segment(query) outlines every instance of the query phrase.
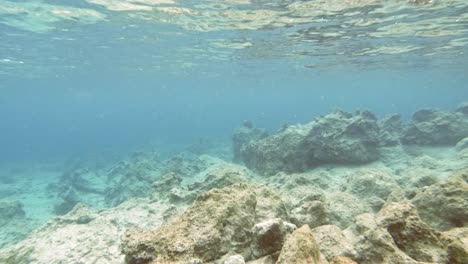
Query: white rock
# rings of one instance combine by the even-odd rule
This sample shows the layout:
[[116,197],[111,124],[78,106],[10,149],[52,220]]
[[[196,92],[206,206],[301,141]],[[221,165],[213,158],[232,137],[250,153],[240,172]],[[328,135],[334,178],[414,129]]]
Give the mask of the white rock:
[[245,264],[245,261],[243,256],[239,255],[234,255],[229,257],[222,263],[225,264]]

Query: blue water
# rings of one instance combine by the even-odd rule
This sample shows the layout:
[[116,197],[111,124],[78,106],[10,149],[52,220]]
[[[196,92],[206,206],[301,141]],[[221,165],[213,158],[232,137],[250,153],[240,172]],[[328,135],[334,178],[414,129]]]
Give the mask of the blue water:
[[[420,6],[401,1],[401,7],[387,13],[372,12],[383,6],[376,2],[368,5],[343,7],[331,14],[326,12],[305,16],[302,22],[280,25],[274,23],[288,16],[295,1],[262,1],[222,2],[223,6],[199,7],[201,3],[214,4],[209,1],[180,1],[175,4],[158,5],[164,7],[176,6],[201,11],[214,11],[206,15],[176,15],[156,9],[157,5],[145,4],[154,10],[115,11],[112,7],[84,1],[2,1],[0,6],[0,161],[45,160],[111,152],[126,153],[140,149],[157,148],[163,153],[177,152],[202,139],[229,140],[233,130],[245,120],[250,120],[257,126],[274,131],[284,124],[303,123],[337,108],[348,110],[368,109],[381,116],[396,112],[408,119],[416,109],[427,107],[451,110],[468,98],[468,16],[468,3],[456,0],[452,6],[441,7],[439,2]],[[252,26],[259,15],[237,20],[226,13],[230,11],[267,10],[282,14],[263,26]],[[106,17],[91,22],[74,11],[57,19],[50,10],[74,7],[97,12]],[[389,27],[406,23],[416,32],[376,35]],[[394,46],[416,46],[415,50],[369,54],[364,52]],[[354,26],[348,23],[361,19],[381,19],[369,26]],[[34,16],[36,10],[30,4],[43,6],[43,16]],[[340,34],[340,39],[326,33]],[[244,30],[242,23],[250,26]]]

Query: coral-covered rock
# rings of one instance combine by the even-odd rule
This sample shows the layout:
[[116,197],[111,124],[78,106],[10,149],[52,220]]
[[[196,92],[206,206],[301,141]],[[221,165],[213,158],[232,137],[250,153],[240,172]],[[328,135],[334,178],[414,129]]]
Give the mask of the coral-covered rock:
[[339,256],[354,256],[355,254],[353,246],[349,240],[345,237],[340,228],[334,225],[324,225],[311,230],[320,248],[321,253],[325,256],[328,261],[331,261],[335,259]]
[[218,259],[229,252],[236,252],[241,253],[249,247],[251,240],[250,232],[255,223],[255,214],[256,198],[254,188],[244,185],[235,185],[221,189],[215,189],[199,196],[187,211],[169,225],[153,231],[133,231],[126,234],[122,248],[128,263],[190,263],[195,260],[210,261]]
[[413,116],[412,120],[403,133],[401,140],[403,144],[428,145],[455,145],[462,139],[468,136],[468,115],[458,112],[450,113],[452,112],[445,112],[428,109],[418,110]]
[[255,225],[252,229],[252,233],[253,239],[251,248],[253,257],[257,258],[274,253],[280,251],[288,235],[293,232],[296,228],[296,226],[285,222],[279,218],[275,218]]
[[443,230],[447,230],[453,227],[464,227],[468,222],[468,170],[463,170],[449,178],[448,181],[434,184],[424,189],[421,189],[411,201],[417,208],[422,219],[433,226]]
[[279,171],[294,172],[304,171],[324,163],[362,163],[376,160],[379,156],[379,135],[380,131],[375,116],[369,112],[359,112],[355,114],[339,111],[317,119],[310,123],[305,125],[291,126],[279,133],[259,140],[251,141],[241,150],[241,157],[245,164],[250,168],[265,174],[273,174]]
[[316,241],[310,229],[306,224],[300,228],[293,232],[293,233],[287,240],[282,249],[278,260],[275,264],[288,264],[292,263],[299,264],[320,264],[320,253],[319,246]]

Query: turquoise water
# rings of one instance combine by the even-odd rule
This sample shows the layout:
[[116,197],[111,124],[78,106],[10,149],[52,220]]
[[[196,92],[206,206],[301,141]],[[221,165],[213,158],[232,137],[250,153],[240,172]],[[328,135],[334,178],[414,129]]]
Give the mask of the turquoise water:
[[[145,179],[133,189],[125,181],[126,173],[157,172],[158,177],[178,165],[161,162],[152,156],[154,150],[163,160],[179,153],[189,151],[199,154],[208,154],[230,161],[232,132],[247,120],[273,133],[286,124],[306,123],[337,108],[349,111],[368,109],[380,118],[396,112],[407,122],[417,109],[430,108],[451,111],[468,99],[468,0],[414,0],[219,0],[190,1],[182,0],[0,0],[0,198],[21,202],[18,225],[0,230],[0,247],[18,242],[53,216],[67,212],[77,201],[68,202],[67,183],[81,195],[78,200],[96,208],[115,206],[106,200],[109,192],[139,195],[139,185],[150,186],[153,178]],[[435,161],[440,160],[451,171],[465,166],[461,157],[455,165],[444,161],[456,155],[449,149],[431,150]],[[225,164],[205,158],[201,160],[182,160],[189,165],[180,170],[197,171],[189,166],[208,168],[211,163]],[[55,207],[63,205],[71,207],[58,214]],[[426,152],[412,149],[411,157]],[[5,208],[20,208],[6,202]],[[398,175],[400,169],[397,161],[394,169]],[[128,185],[130,190],[117,189]],[[132,154],[139,151],[151,154]]]
[[0,85],[2,93],[0,99],[1,139],[0,159],[50,158],[85,154],[104,150],[129,151],[148,146],[149,142],[169,151],[182,149],[200,138],[229,138],[231,131],[244,120],[251,120],[259,126],[275,129],[284,123],[306,122],[315,116],[337,108],[349,110],[368,109],[382,115],[395,112],[408,116],[420,107],[451,109],[468,97],[467,51],[468,37],[468,18],[466,1],[297,1],[184,1],[160,0],[119,1],[101,0],[75,1],[4,1],[0,3]]

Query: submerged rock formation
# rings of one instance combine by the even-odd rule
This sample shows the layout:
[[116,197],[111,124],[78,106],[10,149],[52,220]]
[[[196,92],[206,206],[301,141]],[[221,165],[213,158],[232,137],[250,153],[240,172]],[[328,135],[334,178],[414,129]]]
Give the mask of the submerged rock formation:
[[[468,257],[468,231],[467,227],[468,187],[467,156],[462,155],[466,139],[459,142],[460,153],[455,153],[453,147],[394,146],[410,128],[403,129],[399,117],[395,116],[380,122],[369,112],[348,113],[336,112],[301,126],[290,126],[272,136],[239,140],[238,151],[245,164],[254,170],[204,155],[195,157],[178,156],[162,163],[155,156],[141,154],[112,166],[110,171],[79,169],[65,174],[57,188],[62,196],[56,207],[63,213],[19,243],[0,250],[0,263],[17,264],[29,263],[44,264],[74,263],[78,260],[84,263],[135,264],[281,264],[285,263],[362,264],[465,264]],[[21,204],[0,202],[0,213],[8,223],[12,219],[25,219]],[[94,210],[79,202],[91,201],[93,195],[118,207]],[[265,174],[275,174],[270,177],[260,177],[255,171]],[[453,115],[465,115],[464,107]],[[374,160],[380,157],[378,162],[355,165]],[[431,128],[424,131],[448,132]],[[0,231],[0,238],[5,232],[5,224]],[[245,129],[253,130],[253,126],[247,123]],[[132,196],[146,197],[136,199]]]
[[276,264],[288,264],[292,263],[301,264],[321,264],[319,246],[316,241],[310,229],[307,225],[305,225],[293,232],[284,245],[279,256],[279,258]]
[[268,136],[268,134],[265,130],[258,128],[254,128],[253,125],[248,125],[251,123],[248,123],[238,129],[237,128],[232,137],[232,141],[233,155],[234,161],[242,161],[242,151],[249,142],[253,140],[254,141],[262,139]]
[[169,206],[159,203],[150,203],[144,200],[130,200],[114,208],[101,212],[97,212],[83,205],[79,204],[66,215],[54,218],[23,241],[9,247],[0,249],[0,263],[11,264],[32,264],[91,263],[99,263],[120,264],[124,262],[124,256],[119,249],[122,234],[126,228],[136,227],[145,228],[156,227],[162,224],[162,213]]
[[140,231],[128,232],[125,237],[122,249],[126,256],[126,262],[131,263],[195,263],[215,260],[230,252],[242,253],[248,248],[251,242],[250,231],[255,223],[256,196],[253,188],[246,185],[237,185],[221,189],[215,189],[199,196],[190,208],[179,218],[169,225],[154,231]]
[[402,263],[414,264],[423,263],[465,263],[459,261],[465,258],[467,253],[466,249],[462,249],[463,246],[461,241],[445,235],[429,226],[420,219],[414,206],[406,202],[399,203],[387,203],[377,215],[369,214],[364,214],[357,217],[354,225],[343,232],[351,242],[356,252],[356,260],[361,264],[381,263],[385,264]]
[[280,133],[258,140],[253,140],[241,149],[240,155],[246,166],[264,174],[273,174],[280,171],[291,172],[300,172],[325,163],[363,163],[376,160],[379,156],[379,128],[376,117],[371,113],[366,111],[353,114],[340,111],[325,116],[317,119],[307,125],[290,126]]
[[251,248],[253,257],[257,258],[272,254],[281,251],[282,247],[288,236],[291,233],[296,229],[296,226],[286,222],[279,218],[275,218],[261,223],[256,224],[252,229],[252,233],[253,239]]
[[356,257],[356,252],[354,251],[354,247],[351,243],[345,236],[342,231],[338,226],[332,225],[324,225],[311,230],[320,248],[321,253],[324,254],[325,258],[329,261],[331,261],[341,256],[349,256]]
[[455,145],[462,139],[468,136],[468,114],[464,112],[463,108],[455,112],[445,112],[429,109],[422,109],[413,114],[412,120],[403,133],[401,140],[403,144],[426,145]]
[[[247,185],[240,184],[218,189],[214,189],[198,196],[190,208],[171,223],[156,230],[136,230],[127,232],[122,245],[122,250],[125,254],[128,263],[197,263],[197,261],[208,262],[223,258],[226,254],[233,253],[240,254],[247,260],[259,258],[276,252],[280,250],[288,234],[294,230],[295,226],[283,221],[280,217],[285,217],[282,211],[285,206],[278,206],[278,197],[274,196],[272,192],[264,188],[257,188]],[[265,221],[266,214],[270,219]],[[269,209],[269,213],[264,212]]]
[[465,227],[468,223],[468,168],[452,176],[445,182],[437,183],[418,191],[415,196],[411,201],[417,208],[420,215],[423,220],[435,227],[442,230],[447,230],[454,227]]
[[404,125],[401,119],[401,115],[395,114],[384,118],[378,122],[381,129],[381,132],[379,141],[381,146],[395,146],[400,144],[400,140],[401,134],[404,128]]

